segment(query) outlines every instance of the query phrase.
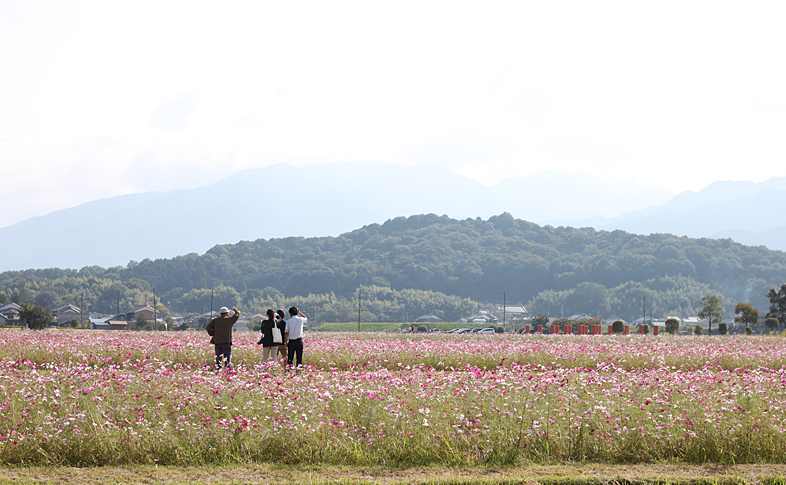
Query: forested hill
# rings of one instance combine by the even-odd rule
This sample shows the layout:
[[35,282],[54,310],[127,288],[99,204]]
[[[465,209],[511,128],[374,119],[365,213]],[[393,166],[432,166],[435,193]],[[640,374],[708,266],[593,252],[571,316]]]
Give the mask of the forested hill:
[[[100,294],[93,293],[93,309],[108,306],[113,310],[117,290],[140,285],[156,287],[161,302],[176,310],[202,311],[202,302],[198,308],[187,308],[195,291],[224,285],[232,288],[247,301],[257,291],[276,289],[284,295],[330,294],[348,299],[355,297],[359,287],[375,285],[396,290],[411,289],[430,290],[482,302],[501,303],[504,291],[507,303],[531,304],[535,311],[567,314],[575,311],[632,318],[642,315],[642,298],[646,294],[655,316],[685,310],[687,314],[698,309],[698,300],[708,292],[717,292],[724,296],[727,309],[747,300],[764,312],[767,307],[766,291],[786,281],[786,253],[737,244],[730,240],[693,239],[663,234],[644,236],[617,231],[609,232],[583,228],[541,226],[514,218],[506,213],[486,219],[453,220],[446,216],[426,215],[396,218],[381,224],[373,224],[337,237],[271,239],[216,246],[203,255],[191,254],[170,259],[135,261],[126,266],[112,268],[86,267],[79,271],[50,269],[0,273],[0,290],[10,297],[13,292],[56,292],[66,302],[90,285],[90,281],[116,281]],[[74,279],[82,282],[78,285],[65,283]]]

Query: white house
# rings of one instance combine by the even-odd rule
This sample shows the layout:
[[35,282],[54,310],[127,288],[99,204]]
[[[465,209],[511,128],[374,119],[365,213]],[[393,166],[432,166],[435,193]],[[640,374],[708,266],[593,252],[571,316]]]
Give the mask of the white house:
[[65,304],[51,309],[51,310],[55,315],[58,324],[61,325],[69,322],[73,319],[79,320],[84,319],[88,319],[89,315],[82,313],[79,308],[69,304]]

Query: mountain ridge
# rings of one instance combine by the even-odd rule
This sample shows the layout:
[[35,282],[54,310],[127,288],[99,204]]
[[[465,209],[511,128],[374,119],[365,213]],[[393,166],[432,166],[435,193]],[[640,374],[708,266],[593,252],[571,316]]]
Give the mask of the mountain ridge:
[[[196,252],[203,253],[215,245],[254,239],[293,236],[308,237],[340,234],[361,226],[398,217],[427,213],[444,214],[457,218],[487,217],[504,212],[538,222],[561,214],[573,219],[582,214],[602,212],[620,206],[619,201],[605,197],[584,201],[578,213],[574,202],[567,197],[550,197],[556,190],[549,192],[542,182],[518,179],[488,187],[436,164],[424,164],[408,167],[378,162],[354,162],[295,167],[283,164],[246,170],[199,188],[132,194],[94,201],[33,218],[0,229],[0,252],[10,256],[0,261],[0,271],[50,267],[75,268],[97,265],[106,267],[124,265],[133,260],[165,258]],[[613,185],[587,174],[564,172],[564,186],[575,186],[599,193],[611,192]],[[661,189],[648,189],[650,202],[666,200],[673,195]],[[630,195],[627,204],[643,204],[641,200]],[[554,177],[554,172],[540,177]]]
[[[370,224],[334,237],[293,237],[254,240],[214,246],[203,255],[193,253],[169,259],[144,260],[123,267],[103,268],[95,266],[74,270],[47,269],[0,272],[0,299],[28,302],[66,302],[74,304],[84,298],[89,307],[112,311],[121,296],[125,304],[140,305],[156,290],[161,302],[184,313],[202,313],[216,290],[218,300],[262,312],[267,308],[282,307],[286,301],[309,305],[311,310],[346,322],[358,305],[350,303],[362,286],[363,291],[402,292],[415,290],[482,302],[493,302],[506,295],[509,302],[526,303],[533,311],[556,315],[586,312],[629,319],[640,316],[644,299],[658,316],[683,311],[696,313],[704,296],[715,292],[724,298],[724,314],[733,313],[736,302],[749,302],[761,310],[768,308],[767,291],[786,281],[786,253],[759,247],[750,247],[725,239],[694,239],[664,234],[642,236],[621,231],[600,231],[590,228],[541,226],[503,213],[485,220],[479,218],[459,220],[433,214],[391,218],[381,224]],[[375,318],[399,318],[401,306],[394,302],[397,309]]]

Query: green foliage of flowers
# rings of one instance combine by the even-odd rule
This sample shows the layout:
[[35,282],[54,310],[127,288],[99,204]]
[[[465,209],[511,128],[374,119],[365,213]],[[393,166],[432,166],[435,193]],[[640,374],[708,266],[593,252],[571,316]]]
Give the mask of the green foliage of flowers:
[[255,463],[416,466],[421,465],[467,466],[574,461],[637,463],[659,460],[698,463],[783,463],[786,459],[786,391],[783,387],[786,351],[779,338],[689,338],[484,335],[307,334],[304,369],[284,369],[280,363],[263,363],[253,334],[235,334],[234,369],[217,374],[211,367],[212,351],[203,333],[65,331],[4,332],[0,356],[0,460],[7,464],[84,466],[141,464],[188,465]]

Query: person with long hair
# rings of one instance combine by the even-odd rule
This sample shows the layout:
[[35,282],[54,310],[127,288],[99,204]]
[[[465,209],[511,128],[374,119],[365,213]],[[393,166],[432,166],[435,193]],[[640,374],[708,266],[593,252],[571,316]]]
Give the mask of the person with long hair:
[[[285,330],[286,322],[285,314],[283,309],[276,310],[276,317],[277,325],[280,331],[282,336],[285,334]],[[282,343],[278,346],[278,359],[287,358],[287,347],[286,343],[282,339]]]
[[280,343],[274,342],[273,333],[273,329],[277,325],[275,311],[272,309],[268,309],[266,313],[268,319],[261,321],[261,329],[262,337],[259,342],[263,347],[263,353],[262,362],[265,363],[270,359],[275,360]]

